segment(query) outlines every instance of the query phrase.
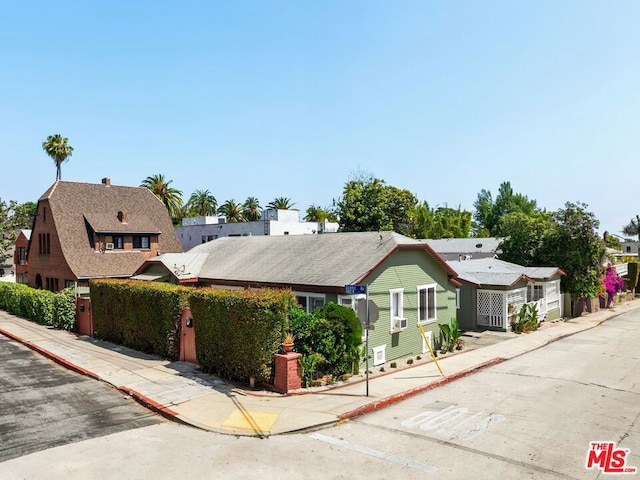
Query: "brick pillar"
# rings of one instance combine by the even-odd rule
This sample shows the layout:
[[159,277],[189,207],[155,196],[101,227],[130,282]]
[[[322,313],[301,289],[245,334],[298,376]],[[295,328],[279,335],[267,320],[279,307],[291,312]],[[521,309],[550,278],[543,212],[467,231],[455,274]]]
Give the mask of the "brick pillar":
[[280,354],[275,354],[275,368],[274,387],[277,392],[287,394],[289,391],[301,388],[301,368],[298,360],[301,356],[301,354],[293,352]]

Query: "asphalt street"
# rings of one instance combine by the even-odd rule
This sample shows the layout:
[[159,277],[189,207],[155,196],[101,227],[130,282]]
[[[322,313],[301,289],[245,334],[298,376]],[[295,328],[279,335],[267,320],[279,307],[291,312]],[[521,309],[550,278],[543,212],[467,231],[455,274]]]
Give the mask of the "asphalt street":
[[22,345],[0,335],[0,462],[50,448],[132,429],[162,423],[163,419],[138,404],[112,387],[68,370],[50,361]]

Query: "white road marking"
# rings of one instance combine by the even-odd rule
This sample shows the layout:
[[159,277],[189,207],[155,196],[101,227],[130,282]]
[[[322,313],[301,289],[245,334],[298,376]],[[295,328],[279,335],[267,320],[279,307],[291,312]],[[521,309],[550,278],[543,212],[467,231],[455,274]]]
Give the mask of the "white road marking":
[[384,452],[359,445],[352,444],[346,441],[327,436],[317,433],[309,434],[309,437],[321,441],[348,449],[361,453],[409,467],[427,473],[436,473],[438,469],[435,467],[421,463],[412,459]]

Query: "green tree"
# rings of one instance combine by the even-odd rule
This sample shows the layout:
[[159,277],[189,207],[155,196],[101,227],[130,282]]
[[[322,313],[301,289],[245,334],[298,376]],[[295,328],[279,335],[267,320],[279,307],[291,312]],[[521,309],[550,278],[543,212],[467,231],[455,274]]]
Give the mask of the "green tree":
[[19,230],[24,229],[31,229],[35,215],[36,204],[32,202],[28,202],[23,204],[19,204],[15,201],[11,200],[8,205],[0,199],[0,265],[9,257],[9,253],[14,246]]
[[342,197],[336,203],[336,211],[343,231],[385,231],[392,230],[407,235],[411,235],[413,228],[413,214],[418,200],[411,192],[386,185],[385,181],[377,178],[367,178],[351,180],[345,184]]
[[277,197],[266,206],[269,208],[283,210],[287,210],[292,208],[296,204],[291,202],[291,199],[286,197]]
[[231,199],[224,202],[218,209],[218,213],[225,216],[228,223],[234,223],[246,221],[243,215],[242,206],[233,199]]
[[533,215],[528,215],[522,212],[512,212],[502,216],[500,228],[505,238],[500,245],[500,259],[506,261],[526,266],[542,266],[542,250],[548,236],[555,225],[550,214],[541,212]]
[[217,201],[208,189],[206,190],[200,190],[196,189],[191,195],[186,205],[188,214],[192,216],[210,216],[215,214],[217,210]]
[[596,295],[599,282],[598,275],[602,270],[601,263],[604,256],[605,248],[602,240],[596,232],[599,222],[593,213],[586,210],[587,205],[580,203],[575,204],[567,202],[564,209],[560,209],[551,215],[555,224],[547,236],[541,249],[541,261],[543,265],[560,267],[566,274],[564,281],[565,290],[578,297],[592,297]]
[[441,239],[442,238],[467,238],[471,230],[471,220],[472,216],[471,212],[462,210],[461,208],[455,209],[447,207],[439,207],[435,209],[430,208],[427,202],[424,201],[415,207],[413,218],[414,222],[413,229],[413,233],[416,238]]
[[501,236],[505,235],[501,232],[500,219],[505,215],[514,212],[521,212],[527,215],[531,215],[539,211],[536,200],[530,200],[525,196],[521,194],[513,192],[510,182],[503,182],[500,186],[495,201],[493,200],[491,192],[483,189],[478,195],[474,205],[476,210],[474,214],[475,226],[475,230],[486,229],[490,234],[490,236]]
[[243,209],[243,214],[244,218],[248,221],[256,221],[260,220],[261,216],[261,207],[259,202],[257,198],[249,196],[242,205]]
[[307,209],[304,218],[305,221],[310,222],[315,222],[322,223],[326,221],[333,222],[337,222],[337,217],[335,212],[331,209],[327,207],[323,208],[319,206],[311,204]]
[[622,244],[620,239],[611,234],[607,231],[606,230],[603,234],[603,243],[604,241],[606,247],[615,249],[616,250],[621,250],[622,248]]
[[166,180],[163,174],[158,174],[147,177],[139,186],[147,188],[165,205],[169,214],[174,221],[180,216],[182,205],[183,207],[182,192],[179,190],[170,186],[173,180]]
[[12,202],[16,205],[12,209],[12,220],[13,224],[16,229],[32,229],[36,214],[37,204],[33,202],[26,202],[22,204],[17,204],[17,202]]
[[637,237],[639,243],[638,246],[638,253],[640,256],[640,215],[636,215],[635,219],[632,218],[628,224],[623,227],[622,232],[626,235]]
[[47,138],[42,144],[43,150],[54,160],[56,167],[56,181],[61,180],[61,164],[66,161],[71,157],[74,149],[68,143],[68,138],[63,137],[59,134],[55,134],[47,137]]

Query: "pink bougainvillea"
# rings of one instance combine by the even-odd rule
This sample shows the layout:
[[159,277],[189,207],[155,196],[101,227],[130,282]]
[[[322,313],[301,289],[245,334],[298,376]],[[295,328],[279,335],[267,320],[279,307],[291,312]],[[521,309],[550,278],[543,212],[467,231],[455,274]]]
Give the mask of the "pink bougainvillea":
[[624,282],[623,280],[612,265],[608,264],[605,271],[604,275],[600,276],[605,288],[607,295],[607,307],[612,303],[614,295],[619,292],[623,290],[624,286]]
[[624,281],[623,280],[612,265],[608,263],[603,281],[607,292],[615,294],[619,292],[623,289],[624,285]]

